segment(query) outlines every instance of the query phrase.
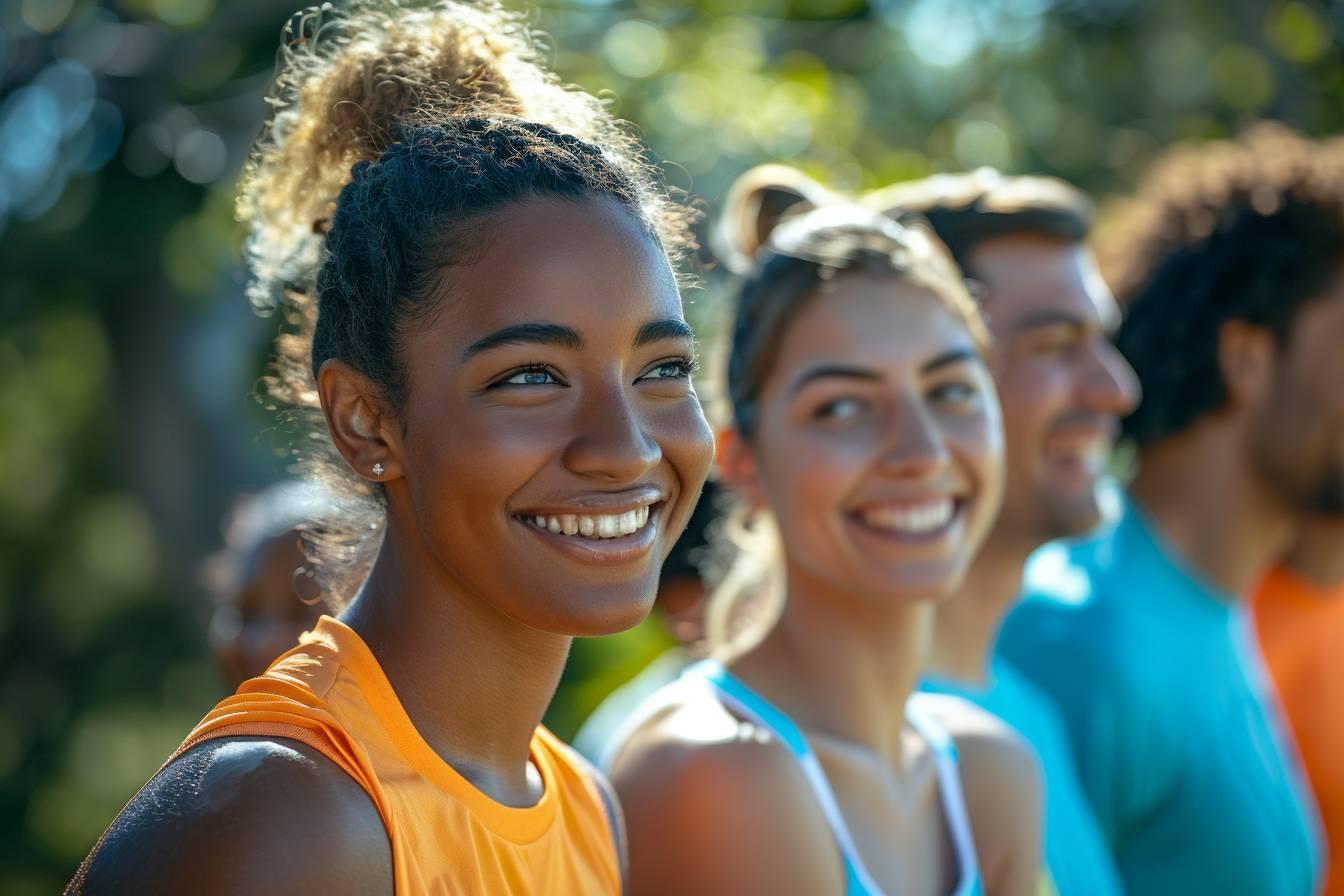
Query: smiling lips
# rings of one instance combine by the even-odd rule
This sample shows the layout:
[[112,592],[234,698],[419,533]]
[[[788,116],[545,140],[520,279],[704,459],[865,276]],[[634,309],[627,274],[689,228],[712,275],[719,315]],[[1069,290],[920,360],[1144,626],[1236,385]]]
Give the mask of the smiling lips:
[[915,503],[883,504],[865,508],[857,513],[858,519],[871,528],[899,535],[926,535],[943,529],[952,521],[957,511],[957,500],[950,496],[939,496]]
[[1058,467],[1076,471],[1086,477],[1095,478],[1104,473],[1109,455],[1112,439],[1108,431],[1083,431],[1056,433],[1046,441],[1045,454],[1047,462]]
[[611,539],[633,534],[643,529],[650,519],[650,506],[643,506],[634,510],[616,514],[571,514],[524,516],[523,520],[530,525],[557,534],[596,539]]

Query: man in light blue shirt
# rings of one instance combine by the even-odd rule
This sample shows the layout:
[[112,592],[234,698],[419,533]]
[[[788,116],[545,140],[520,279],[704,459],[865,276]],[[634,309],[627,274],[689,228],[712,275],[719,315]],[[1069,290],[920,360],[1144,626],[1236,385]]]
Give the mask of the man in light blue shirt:
[[881,190],[863,200],[888,212],[922,212],[968,276],[977,282],[995,345],[989,362],[1004,411],[1007,474],[1004,509],[958,592],[940,604],[933,658],[923,688],[965,697],[1008,722],[1031,743],[1041,761],[1045,781],[1044,846],[1046,870],[1060,896],[1120,896],[1122,890],[1111,854],[1081,789],[1064,726],[1051,702],[1010,665],[990,659],[1001,619],[1020,594],[1023,568],[1031,552],[1050,540],[1094,529],[1101,517],[1095,486],[1109,456],[1120,417],[1132,410],[1138,397],[1134,374],[1108,339],[1120,316],[1109,290],[1100,278],[1085,242],[1091,223],[1091,205],[1080,192],[1055,178],[1005,177],[983,170],[964,175],[942,175]]
[[1129,892],[1143,896],[1206,893],[1222,896],[1309,896],[1320,881],[1321,847],[1315,814],[1288,731],[1254,642],[1245,599],[1262,572],[1289,548],[1299,519],[1310,513],[1344,514],[1344,184],[1338,150],[1299,139],[1280,128],[1260,127],[1241,139],[1176,150],[1160,163],[1115,231],[1113,283],[1127,311],[1116,342],[1139,376],[1145,400],[1123,425],[1138,450],[1138,471],[1116,519],[1091,536],[1045,548],[1028,564],[1025,601],[1007,618],[998,651],[1053,699],[1065,723],[1082,783]]

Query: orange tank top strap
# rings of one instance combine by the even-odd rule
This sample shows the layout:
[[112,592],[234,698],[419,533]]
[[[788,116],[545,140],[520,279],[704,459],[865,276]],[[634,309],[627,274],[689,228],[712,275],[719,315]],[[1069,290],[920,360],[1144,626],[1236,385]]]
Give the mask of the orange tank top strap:
[[263,676],[244,682],[235,693],[218,703],[193,729],[169,761],[205,741],[230,737],[265,737],[298,741],[320,752],[354,779],[376,799],[377,782],[367,773],[373,765],[358,742],[353,739],[323,700],[334,684],[340,666],[336,647],[321,629],[304,635],[300,644],[278,658]]

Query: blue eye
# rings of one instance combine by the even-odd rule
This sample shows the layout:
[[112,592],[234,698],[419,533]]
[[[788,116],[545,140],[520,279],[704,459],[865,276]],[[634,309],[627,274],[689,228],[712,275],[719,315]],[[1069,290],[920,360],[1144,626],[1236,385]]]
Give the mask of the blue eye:
[[689,379],[694,372],[696,366],[694,360],[687,358],[679,358],[661,362],[652,368],[639,379],[642,380],[682,380]]
[[930,396],[933,400],[954,403],[963,403],[973,400],[978,394],[974,386],[966,383],[953,382],[936,387],[931,391]]
[[530,386],[561,385],[560,381],[548,370],[542,367],[529,367],[515,372],[503,380],[499,381],[498,385],[519,386]]
[[860,400],[853,398],[841,398],[826,403],[817,409],[814,416],[821,419],[847,419],[858,415],[864,410],[865,404]]

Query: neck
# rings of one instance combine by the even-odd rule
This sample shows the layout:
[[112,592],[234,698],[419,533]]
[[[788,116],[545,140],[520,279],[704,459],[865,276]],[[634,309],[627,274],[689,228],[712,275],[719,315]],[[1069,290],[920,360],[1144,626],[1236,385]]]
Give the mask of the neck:
[[988,682],[989,663],[1002,618],[1020,595],[1022,572],[1032,548],[1014,544],[1002,523],[990,536],[973,563],[961,587],[937,606],[936,631],[928,671],[938,677],[966,684],[982,685]]
[[364,587],[341,618],[363,638],[377,658],[417,731],[442,759],[494,800],[512,805],[531,805],[538,795],[529,780],[530,742],[557,687],[572,638],[536,630],[503,615],[452,577],[426,550],[412,521],[396,520],[390,512],[387,536]]
[[1227,421],[1207,420],[1196,423],[1186,432],[1145,447],[1140,451],[1139,471],[1129,490],[1160,532],[1164,540],[1207,580],[1225,593],[1242,599],[1270,564],[1286,551],[1294,538],[1295,517],[1262,482],[1239,447],[1230,443]]
[[761,643],[733,661],[733,670],[810,732],[866,746],[899,767],[904,752],[905,702],[915,687],[932,636],[933,604],[929,601],[914,601],[884,606],[844,592],[835,592],[789,569],[786,604],[780,618]]

